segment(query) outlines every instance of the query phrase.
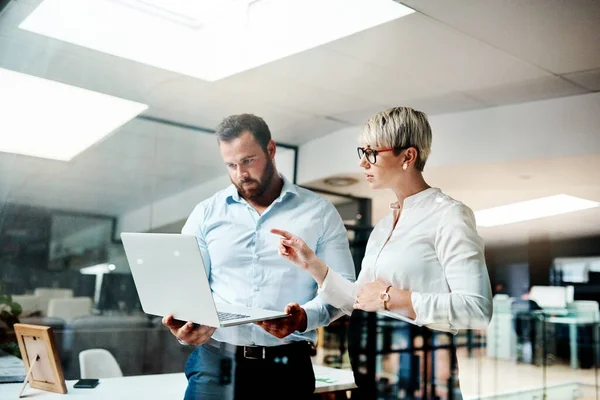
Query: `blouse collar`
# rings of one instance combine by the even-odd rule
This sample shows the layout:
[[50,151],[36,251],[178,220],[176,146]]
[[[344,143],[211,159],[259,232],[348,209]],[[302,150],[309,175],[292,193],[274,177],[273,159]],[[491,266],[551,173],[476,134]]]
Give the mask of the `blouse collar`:
[[413,195],[409,196],[405,198],[403,203],[403,207],[401,207],[397,201],[389,204],[389,208],[392,210],[397,210],[403,208],[404,209],[408,209],[419,203],[430,195],[439,192],[439,189],[431,187],[424,190]]

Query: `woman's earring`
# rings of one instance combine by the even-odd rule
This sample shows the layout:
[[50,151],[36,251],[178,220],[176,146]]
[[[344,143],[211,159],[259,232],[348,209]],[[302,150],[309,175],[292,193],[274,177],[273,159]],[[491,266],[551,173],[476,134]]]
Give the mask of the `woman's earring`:
[[405,163],[402,165],[402,169],[406,171],[407,169],[408,165],[409,164]]

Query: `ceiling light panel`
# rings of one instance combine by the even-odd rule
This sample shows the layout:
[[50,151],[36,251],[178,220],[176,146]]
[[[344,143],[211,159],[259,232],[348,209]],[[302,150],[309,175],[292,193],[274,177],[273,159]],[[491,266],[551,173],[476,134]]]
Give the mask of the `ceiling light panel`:
[[0,68],[0,109],[3,115],[0,119],[0,151],[65,161],[69,160],[106,136],[147,109],[147,105],[45,79],[5,69]]
[[23,29],[60,40],[152,66],[209,81],[215,81],[287,56],[301,52],[411,14],[413,10],[392,0],[161,0],[44,0],[20,26]]
[[485,227],[490,227],[531,220],[543,218],[594,208],[600,206],[600,203],[564,194],[560,194],[552,196],[496,207],[475,212],[476,221],[478,226]]

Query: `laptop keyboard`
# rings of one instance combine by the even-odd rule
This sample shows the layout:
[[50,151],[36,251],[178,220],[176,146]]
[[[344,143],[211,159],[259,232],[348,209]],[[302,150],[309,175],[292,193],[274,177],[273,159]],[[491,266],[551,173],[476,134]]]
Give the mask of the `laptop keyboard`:
[[248,315],[238,314],[234,313],[218,312],[218,316],[220,321],[227,321],[236,319],[247,318],[250,316]]

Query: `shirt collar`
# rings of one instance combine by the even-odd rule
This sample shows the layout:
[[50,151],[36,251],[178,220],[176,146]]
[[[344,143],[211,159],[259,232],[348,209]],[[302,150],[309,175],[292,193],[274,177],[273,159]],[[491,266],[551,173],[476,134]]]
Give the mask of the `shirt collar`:
[[[404,199],[403,205],[402,209],[407,209],[412,207],[431,195],[431,194],[439,192],[439,189],[431,187],[413,195],[409,196]],[[392,210],[401,209],[397,201],[390,204],[389,208]]]
[[[279,175],[283,180],[283,184],[280,195],[276,201],[282,199],[289,193],[294,195],[298,195],[298,190],[296,186],[292,183],[283,175],[280,172]],[[239,194],[235,185],[231,184],[226,190],[226,199],[227,201],[231,200],[238,203],[245,201]]]

